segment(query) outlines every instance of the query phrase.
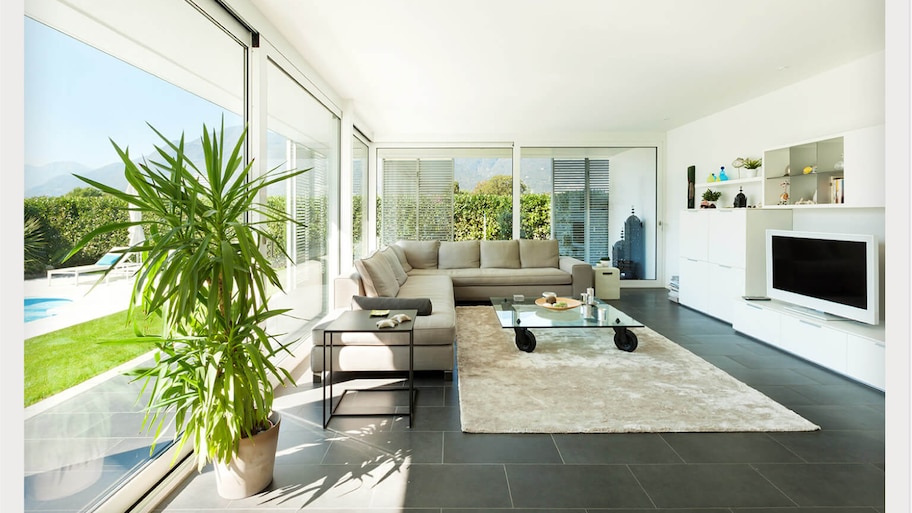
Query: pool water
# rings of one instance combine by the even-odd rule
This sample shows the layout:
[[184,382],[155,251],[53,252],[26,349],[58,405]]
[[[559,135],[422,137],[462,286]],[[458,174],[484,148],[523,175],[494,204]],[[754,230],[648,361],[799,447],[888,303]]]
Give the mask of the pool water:
[[24,298],[24,322],[28,322],[52,316],[55,314],[49,310],[51,310],[72,302],[72,300],[61,298]]

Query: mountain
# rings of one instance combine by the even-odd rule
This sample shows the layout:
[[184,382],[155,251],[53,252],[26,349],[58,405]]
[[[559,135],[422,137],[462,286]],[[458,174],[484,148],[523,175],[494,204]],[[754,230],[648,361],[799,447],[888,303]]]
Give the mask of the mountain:
[[82,164],[75,162],[56,162],[39,166],[25,164],[24,185],[26,192],[30,189],[47,183],[64,176],[68,176],[74,173],[83,174],[91,170],[90,168]]
[[[123,191],[128,186],[123,173],[124,167],[123,162],[116,162],[94,169],[76,162],[56,162],[40,166],[25,165],[25,197],[48,196],[62,196],[78,187],[88,187],[88,185],[72,175],[78,174]],[[192,140],[185,140],[185,152],[198,166],[203,160],[202,143],[200,137]],[[241,127],[226,127],[225,132],[227,141],[236,141],[242,131]],[[157,153],[144,156],[148,160],[161,160]]]
[[86,168],[59,175],[41,184],[26,188],[24,197],[47,196],[62,196],[78,187],[90,187],[73,175],[75,173],[122,190],[126,188],[127,184],[123,174],[124,167],[122,163],[113,163],[96,169],[90,169]]

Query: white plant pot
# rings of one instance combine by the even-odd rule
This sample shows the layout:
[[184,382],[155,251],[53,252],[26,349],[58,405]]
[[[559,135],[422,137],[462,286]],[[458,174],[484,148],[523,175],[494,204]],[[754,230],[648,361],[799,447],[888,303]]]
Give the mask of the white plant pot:
[[759,169],[749,169],[743,168],[741,169],[742,177],[745,178],[753,178],[757,176]]
[[240,441],[238,453],[234,459],[227,463],[219,462],[214,463],[218,492],[221,497],[228,499],[238,499],[248,497],[266,489],[272,481],[276,454],[281,417],[278,412],[273,412],[269,417],[272,427],[249,438],[245,438]]

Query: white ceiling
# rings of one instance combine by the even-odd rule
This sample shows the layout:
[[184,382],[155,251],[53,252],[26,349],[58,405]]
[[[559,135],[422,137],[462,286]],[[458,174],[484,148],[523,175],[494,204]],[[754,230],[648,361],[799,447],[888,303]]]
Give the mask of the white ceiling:
[[352,101],[357,116],[377,140],[513,140],[526,136],[592,134],[611,132],[661,132],[884,49],[884,5],[882,0],[404,0],[251,0],[337,93]]

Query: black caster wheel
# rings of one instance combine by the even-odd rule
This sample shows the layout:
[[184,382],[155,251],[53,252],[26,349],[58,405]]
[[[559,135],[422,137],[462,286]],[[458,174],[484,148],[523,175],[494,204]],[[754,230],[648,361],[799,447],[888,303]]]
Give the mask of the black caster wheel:
[[518,349],[525,352],[529,353],[533,352],[536,346],[536,339],[533,333],[525,329],[515,329],[515,342]]
[[638,347],[638,340],[635,334],[628,330],[619,330],[615,332],[614,341],[618,349],[628,352],[632,352]]

